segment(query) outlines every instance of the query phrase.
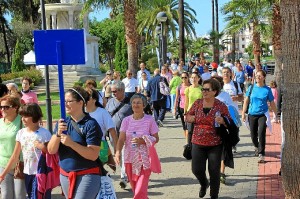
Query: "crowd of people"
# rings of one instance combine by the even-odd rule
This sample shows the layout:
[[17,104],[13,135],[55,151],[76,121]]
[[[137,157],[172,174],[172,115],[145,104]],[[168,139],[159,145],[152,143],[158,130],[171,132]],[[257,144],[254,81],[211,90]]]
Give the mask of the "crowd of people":
[[[140,63],[140,69],[136,74],[130,70],[126,70],[125,78],[121,79],[121,72],[108,70],[99,84],[103,90],[97,90],[97,82],[92,79],[86,81],[84,87],[74,87],[67,90],[65,94],[65,106],[68,117],[57,122],[53,134],[41,126],[42,113],[38,104],[37,95],[30,89],[31,79],[26,77],[22,79],[22,89],[18,92],[18,87],[15,83],[0,84],[0,118],[0,177],[2,198],[35,198],[40,194],[51,198],[51,189],[43,194],[38,188],[39,169],[37,165],[44,155],[53,156],[57,155],[59,164],[57,177],[63,193],[66,198],[94,198],[98,196],[101,185],[101,176],[104,171],[102,165],[106,164],[115,172],[117,165],[121,168],[119,185],[124,189],[129,182],[135,199],[147,199],[149,178],[152,172],[161,173],[160,162],[155,149],[155,144],[159,142],[159,128],[164,126],[166,112],[170,112],[175,120],[180,119],[187,144],[191,145],[192,172],[200,183],[199,197],[203,198],[209,185],[211,198],[218,198],[220,183],[226,183],[225,166],[233,167],[233,153],[237,152],[239,128],[243,122],[248,124],[254,149],[254,155],[258,157],[258,162],[263,163],[265,159],[265,144],[267,123],[278,122],[276,105],[277,95],[276,82],[272,81],[269,87],[265,83],[266,73],[260,63],[253,65],[251,60],[247,65],[238,60],[234,64],[230,59],[220,65],[214,62],[210,63],[197,58],[186,65],[183,61],[172,60],[170,65],[166,64],[154,70],[152,76],[145,63]],[[24,162],[24,178],[19,179],[13,178],[17,162]],[[209,177],[206,176],[206,164],[208,164],[208,171]],[[242,122],[239,116],[239,109],[242,113]]]

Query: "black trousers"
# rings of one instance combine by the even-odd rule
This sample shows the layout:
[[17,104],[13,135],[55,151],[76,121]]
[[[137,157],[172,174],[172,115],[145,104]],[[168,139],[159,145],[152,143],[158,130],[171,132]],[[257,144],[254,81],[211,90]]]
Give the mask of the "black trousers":
[[155,121],[157,122],[158,120],[163,121],[165,117],[166,111],[166,98],[164,98],[162,99],[157,101],[153,101],[152,103],[154,114]]
[[265,156],[265,152],[266,136],[266,121],[267,119],[265,115],[249,115],[248,117],[251,135],[252,142],[255,147],[258,148],[258,154]]
[[179,117],[180,117],[183,128],[184,131],[187,130],[187,125],[185,121],[184,122],[184,117],[183,112],[184,114],[184,110],[185,109],[181,108],[179,110]]
[[208,180],[206,176],[206,162],[208,159],[208,170],[210,178],[210,194],[213,198],[213,196],[218,196],[219,192],[220,184],[220,176],[221,156],[223,147],[222,143],[221,145],[206,147],[201,146],[194,144],[192,146],[192,171],[198,180],[201,186],[203,187],[207,186]]

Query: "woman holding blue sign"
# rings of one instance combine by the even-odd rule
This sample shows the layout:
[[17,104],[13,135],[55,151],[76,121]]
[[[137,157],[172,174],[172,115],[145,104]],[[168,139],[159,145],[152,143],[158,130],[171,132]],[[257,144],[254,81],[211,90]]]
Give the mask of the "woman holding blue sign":
[[96,198],[100,188],[101,171],[99,167],[100,163],[98,159],[100,148],[100,144],[102,136],[102,132],[96,120],[90,117],[85,111],[85,106],[90,96],[82,87],[75,87],[68,90],[65,94],[66,113],[70,115],[64,120],[62,119],[57,123],[54,132],[56,133],[52,137],[48,145],[48,150],[50,154],[54,154],[58,152],[60,161],[59,162],[61,168],[60,171],[60,180],[63,192],[67,199],[72,198],[78,199],[81,198]]

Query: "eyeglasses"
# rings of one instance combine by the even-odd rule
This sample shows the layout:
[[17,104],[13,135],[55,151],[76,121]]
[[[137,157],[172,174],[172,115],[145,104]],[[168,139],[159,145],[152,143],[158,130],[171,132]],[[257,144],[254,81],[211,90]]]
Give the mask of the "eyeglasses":
[[203,92],[207,92],[214,91],[210,88],[201,88],[201,91]]
[[65,104],[69,104],[78,100],[68,100],[70,101],[65,101]]
[[117,93],[117,90],[111,90],[112,93]]
[[2,110],[9,110],[7,109],[14,107],[11,105],[9,106],[0,106],[0,110],[4,109]]
[[187,79],[189,77],[181,77],[181,79]]

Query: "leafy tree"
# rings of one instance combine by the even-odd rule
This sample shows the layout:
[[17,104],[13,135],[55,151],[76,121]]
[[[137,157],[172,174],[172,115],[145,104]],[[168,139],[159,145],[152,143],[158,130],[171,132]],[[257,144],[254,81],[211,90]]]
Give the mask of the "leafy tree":
[[14,72],[23,71],[21,70],[25,69],[25,64],[24,66],[23,59],[24,53],[22,51],[21,46],[19,40],[17,40],[16,44],[12,58],[12,62],[11,71]]
[[265,21],[271,14],[270,7],[268,0],[232,0],[225,4],[222,8],[222,12],[227,15],[224,20],[228,22],[226,29],[232,33],[238,33],[242,28],[249,27],[252,31],[253,52],[256,64],[260,62],[261,48],[261,35],[268,25]]
[[211,53],[210,49],[209,51],[209,46],[210,44],[209,39],[202,37],[204,38],[197,38],[192,44],[191,50],[191,54],[198,54],[199,52],[201,60],[202,59],[205,59],[204,54],[207,53]]
[[127,58],[128,54],[127,53],[127,47],[124,32],[120,32],[116,41],[115,52],[116,53],[115,60],[115,70],[120,71],[121,75],[124,76],[128,67],[128,63]]
[[109,62],[110,68],[113,68],[112,62],[115,56],[116,43],[119,33],[123,33],[124,36],[124,27],[123,20],[121,15],[120,15],[113,19],[104,19],[103,21],[99,22],[98,22],[94,19],[90,24],[90,33],[95,36],[99,37],[99,50],[100,62],[103,63],[107,61]]
[[5,1],[1,1],[0,4],[0,27],[3,38],[5,50],[6,52],[7,63],[10,63],[10,53],[8,44],[7,35],[7,31],[10,31],[10,28],[6,19],[4,15],[8,12],[9,4]]

